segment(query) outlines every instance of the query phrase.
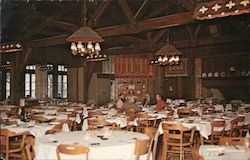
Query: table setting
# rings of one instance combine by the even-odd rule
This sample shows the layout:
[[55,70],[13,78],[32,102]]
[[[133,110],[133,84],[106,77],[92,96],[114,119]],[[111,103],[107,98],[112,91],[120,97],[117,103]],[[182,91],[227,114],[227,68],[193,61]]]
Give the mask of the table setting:
[[[105,130],[93,131],[77,131],[65,133],[59,133],[51,135],[45,135],[37,139],[36,148],[37,148],[36,153],[36,160],[49,159],[56,159],[56,149],[57,145],[62,144],[78,144],[86,146],[90,148],[89,157],[90,159],[101,160],[108,160],[106,159],[114,160],[112,159],[126,160],[135,159],[133,154],[134,150],[134,144],[136,140],[140,139],[140,140],[149,138],[147,135],[139,133],[126,131],[112,131],[103,129]],[[70,156],[67,156],[66,159],[74,159],[81,158],[78,156],[74,157]]]

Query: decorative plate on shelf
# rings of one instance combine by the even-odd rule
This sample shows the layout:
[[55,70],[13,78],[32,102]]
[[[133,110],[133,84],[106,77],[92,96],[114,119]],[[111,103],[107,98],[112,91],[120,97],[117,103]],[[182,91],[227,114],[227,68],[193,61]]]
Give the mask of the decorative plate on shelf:
[[242,71],[241,74],[241,76],[247,76],[247,75],[246,71]]
[[207,75],[206,73],[202,73],[202,77],[204,78],[208,76]]
[[221,77],[225,77],[226,76],[225,72],[221,72]]
[[216,71],[214,74],[214,77],[218,77],[219,75],[218,71],[217,73]]
[[212,77],[214,75],[211,73],[212,72],[208,73],[208,77]]

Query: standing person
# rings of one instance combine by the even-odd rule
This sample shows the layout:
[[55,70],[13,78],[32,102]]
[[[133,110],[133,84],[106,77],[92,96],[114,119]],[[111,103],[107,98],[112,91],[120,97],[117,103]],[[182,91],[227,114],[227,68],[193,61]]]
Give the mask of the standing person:
[[122,94],[119,94],[119,98],[117,102],[117,108],[120,109],[124,107],[125,98],[124,94],[120,93]]
[[153,105],[157,104],[156,103],[154,99],[152,99],[150,94],[148,93],[146,93],[145,97],[142,104],[144,106],[142,107],[147,107]]
[[156,110],[157,112],[163,110],[165,107],[165,102],[158,93],[156,96],[157,103],[156,104]]

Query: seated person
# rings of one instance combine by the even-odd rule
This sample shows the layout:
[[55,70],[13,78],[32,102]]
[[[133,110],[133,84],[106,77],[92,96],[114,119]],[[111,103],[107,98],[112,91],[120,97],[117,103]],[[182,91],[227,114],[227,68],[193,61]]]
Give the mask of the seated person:
[[119,94],[119,98],[116,105],[117,107],[117,109],[122,109],[124,106],[125,98],[124,94],[120,93],[122,94]]
[[164,109],[166,104],[165,103],[165,102],[158,93],[156,96],[157,103],[156,104],[156,111],[158,112]]
[[145,98],[142,103],[143,107],[147,107],[153,105],[157,104],[156,103],[154,99],[152,99],[150,94],[148,93],[146,93]]

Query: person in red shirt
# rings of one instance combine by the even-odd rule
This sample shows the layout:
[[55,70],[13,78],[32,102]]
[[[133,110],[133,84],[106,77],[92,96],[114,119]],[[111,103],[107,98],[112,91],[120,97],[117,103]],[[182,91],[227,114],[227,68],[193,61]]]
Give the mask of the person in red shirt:
[[165,101],[163,100],[162,99],[160,95],[158,94],[156,94],[156,101],[157,99],[156,108],[157,113],[158,112],[164,109],[165,107]]

